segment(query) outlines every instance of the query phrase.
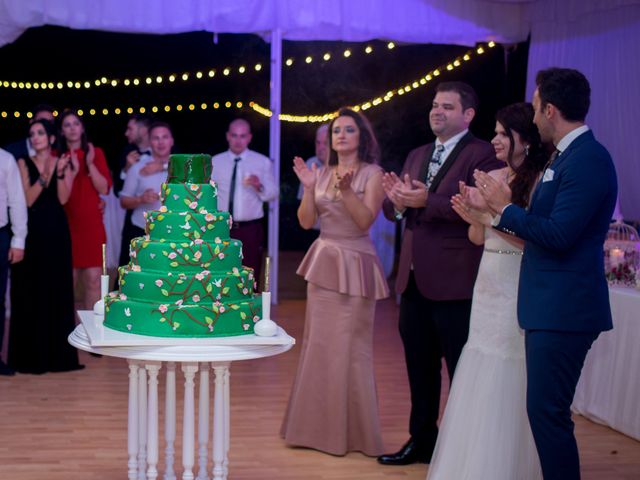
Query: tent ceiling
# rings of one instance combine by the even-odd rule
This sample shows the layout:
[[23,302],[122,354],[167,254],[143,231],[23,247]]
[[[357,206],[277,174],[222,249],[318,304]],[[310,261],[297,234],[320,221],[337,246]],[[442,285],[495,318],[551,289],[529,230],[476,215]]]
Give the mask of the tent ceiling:
[[168,34],[200,30],[221,33],[249,33],[264,34],[279,27],[285,40],[328,40],[363,41],[377,38],[405,42],[472,45],[478,42],[492,40],[505,43],[524,41],[529,33],[530,1],[516,0],[293,0],[76,0],[57,1],[36,0],[0,0],[0,47],[15,40],[29,27],[51,25],[80,29],[88,29],[132,33]]

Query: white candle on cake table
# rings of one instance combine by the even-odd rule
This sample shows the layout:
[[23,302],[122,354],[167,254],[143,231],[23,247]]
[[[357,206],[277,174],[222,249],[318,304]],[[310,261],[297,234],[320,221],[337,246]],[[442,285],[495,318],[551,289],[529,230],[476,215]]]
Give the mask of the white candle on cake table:
[[109,290],[109,277],[107,273],[106,264],[106,244],[102,244],[102,264],[101,287],[101,297],[94,305],[93,310],[95,315],[104,316],[105,308],[105,304],[104,299],[107,295]]
[[269,290],[270,286],[269,282],[270,266],[270,258],[268,255],[265,260],[265,275],[264,288],[262,294],[262,318],[255,324],[254,329],[255,334],[259,336],[274,336],[277,332],[277,324],[270,319],[270,314],[271,294]]

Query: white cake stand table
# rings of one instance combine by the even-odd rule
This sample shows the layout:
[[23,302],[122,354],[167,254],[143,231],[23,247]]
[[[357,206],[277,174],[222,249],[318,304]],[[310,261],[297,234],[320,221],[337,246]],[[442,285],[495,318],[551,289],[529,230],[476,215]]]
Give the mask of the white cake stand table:
[[[231,362],[272,356],[288,351],[296,341],[282,329],[273,337],[260,337],[253,335],[221,338],[178,340],[174,338],[157,338],[116,332],[102,326],[102,320],[87,311],[79,312],[82,323],[69,335],[69,342],[76,348],[94,353],[127,359],[129,365],[128,380],[128,480],[152,480],[158,477],[159,432],[158,423],[158,379],[164,363],[166,374],[165,413],[165,465],[164,480],[177,479],[174,467],[176,428],[176,369],[184,374],[184,395],[182,437],[182,480],[225,480],[228,474],[229,427],[230,413],[229,370]],[[212,442],[212,467],[210,477],[208,470],[209,409],[210,405],[209,374],[212,369],[214,378]],[[198,472],[195,476],[195,381],[199,379],[198,406]]]

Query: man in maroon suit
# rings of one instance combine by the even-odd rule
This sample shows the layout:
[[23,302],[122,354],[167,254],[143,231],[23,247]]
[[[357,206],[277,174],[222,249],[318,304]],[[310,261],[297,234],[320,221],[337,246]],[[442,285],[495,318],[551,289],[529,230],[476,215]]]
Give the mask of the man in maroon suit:
[[395,290],[401,294],[399,328],[404,347],[411,393],[410,439],[398,452],[377,457],[380,463],[388,465],[404,465],[417,462],[429,463],[438,433],[437,423],[441,385],[441,357],[445,357],[449,378],[453,376],[458,359],[468,336],[472,291],[481,255],[481,248],[474,245],[467,238],[467,225],[451,208],[450,197],[459,192],[459,181],[472,185],[474,169],[489,171],[500,167],[491,145],[474,137],[468,129],[477,109],[477,95],[471,86],[461,82],[445,82],[438,85],[429,116],[430,128],[436,136],[435,142],[416,148],[408,156],[400,176],[385,174],[383,185],[387,195],[382,208],[390,221],[406,219]]

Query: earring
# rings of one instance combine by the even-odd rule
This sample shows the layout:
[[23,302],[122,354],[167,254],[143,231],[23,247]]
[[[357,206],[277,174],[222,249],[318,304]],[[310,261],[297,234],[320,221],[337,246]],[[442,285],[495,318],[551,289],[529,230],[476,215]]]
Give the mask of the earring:
[[524,148],[524,153],[525,157],[529,155],[530,145],[525,145]]

